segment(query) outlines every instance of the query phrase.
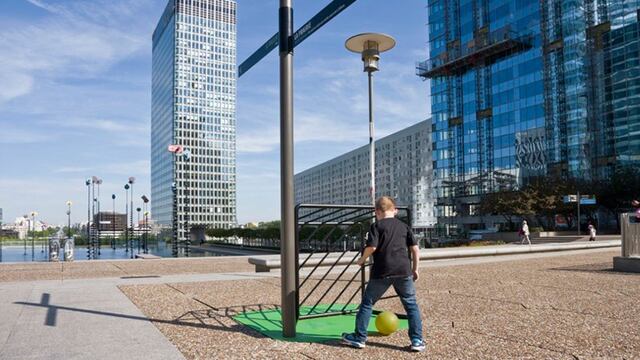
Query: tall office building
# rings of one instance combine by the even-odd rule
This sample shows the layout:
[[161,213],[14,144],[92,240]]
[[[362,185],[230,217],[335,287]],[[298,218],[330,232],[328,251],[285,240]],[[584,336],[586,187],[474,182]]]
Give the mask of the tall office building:
[[[430,120],[425,120],[376,141],[376,196],[389,195],[394,197],[399,205],[409,206],[412,213],[412,225],[415,230],[421,232],[434,225],[433,201],[431,189],[432,175],[431,165]],[[296,203],[344,204],[353,205],[369,205],[371,201],[369,190],[370,175],[369,164],[369,146],[366,145],[306,170],[295,175],[295,193]]]
[[436,211],[440,223],[448,227],[481,228],[499,220],[477,217],[478,206],[483,194],[519,188],[535,177],[551,175],[597,179],[608,178],[618,166],[640,164],[640,84],[638,20],[639,0],[428,0],[429,59],[419,64],[416,70],[419,76],[431,79],[431,94]]
[[[236,118],[235,114],[236,84],[236,0],[169,0],[153,34],[151,145],[151,172],[152,216],[159,224],[168,225],[172,224],[173,202],[172,182],[176,187],[178,235],[179,240],[186,240],[185,219],[190,226],[228,228],[236,225]],[[190,159],[174,155],[166,149],[171,144],[181,145],[192,153]]]

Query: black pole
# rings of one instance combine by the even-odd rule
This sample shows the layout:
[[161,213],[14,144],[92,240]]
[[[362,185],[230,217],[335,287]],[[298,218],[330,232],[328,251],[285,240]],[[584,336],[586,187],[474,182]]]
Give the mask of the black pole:
[[97,213],[98,218],[97,225],[97,245],[98,251],[97,249],[98,256],[101,255],[101,238],[100,233],[101,219],[100,198],[100,188],[101,180],[99,180],[97,188],[97,200],[96,204],[97,208]]
[[115,203],[116,195],[112,194],[112,243],[112,249],[115,250],[116,248],[116,229],[115,224],[116,220]]
[[[173,205],[172,228],[172,253],[173,257],[178,257],[178,227],[177,204],[177,185],[175,181],[174,181],[171,187],[173,195]],[[174,165],[174,180],[176,173]],[[174,161],[178,161],[175,158]]]
[[129,205],[128,198],[128,193],[129,185],[125,183],[125,235],[125,245],[126,247],[125,252],[128,253],[129,251],[129,238],[128,227],[129,229],[128,222],[128,203]]
[[130,207],[129,217],[131,229],[131,237],[130,250],[131,248],[130,258],[132,259],[134,258],[133,249],[133,241],[134,237],[133,220],[133,182],[131,181],[129,182],[130,186],[130,202],[131,200]]
[[87,190],[87,214],[88,218],[87,227],[87,258],[90,259],[90,230],[91,214],[90,210],[91,206],[91,201],[90,184],[91,180],[87,180],[86,182]]
[[67,213],[68,217],[68,238],[71,238],[70,218],[71,210],[71,204],[68,204],[68,209]]
[[189,189],[189,180],[186,176],[189,170],[188,167],[188,161],[185,161],[184,165],[186,170],[185,172],[184,191],[184,211],[185,223],[184,227],[185,227],[183,232],[185,237],[185,256],[188,257],[190,256],[190,242],[189,219],[189,195],[188,197]]
[[31,231],[32,249],[32,262],[34,259],[34,247],[35,233],[34,235],[35,230],[34,221],[35,218],[32,214],[31,227]]
[[137,238],[136,236],[138,252],[139,254],[141,249],[140,232],[140,214],[141,208],[137,207],[139,208],[136,208],[137,214],[137,221],[138,229]]

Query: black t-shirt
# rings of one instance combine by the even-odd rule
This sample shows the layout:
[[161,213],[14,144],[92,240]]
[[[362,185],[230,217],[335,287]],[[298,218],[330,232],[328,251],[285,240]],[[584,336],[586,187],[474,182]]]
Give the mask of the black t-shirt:
[[396,218],[386,218],[377,221],[371,226],[367,240],[367,246],[377,247],[373,255],[374,262],[371,271],[371,278],[403,277],[412,275],[411,264],[409,254],[409,246],[417,245],[410,228],[404,223]]

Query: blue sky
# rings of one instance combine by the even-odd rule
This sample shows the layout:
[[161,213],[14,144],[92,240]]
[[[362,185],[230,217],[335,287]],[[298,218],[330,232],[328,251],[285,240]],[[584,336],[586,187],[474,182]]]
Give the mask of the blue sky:
[[[149,192],[151,34],[165,5],[166,0],[1,0],[0,5],[0,144],[4,150],[0,152],[0,205],[4,210],[4,223],[36,209],[44,220],[56,224],[66,222],[66,200],[73,200],[72,222],[86,220],[86,190],[83,180],[93,175],[104,178],[101,195],[104,206],[111,210],[110,194],[117,194],[117,208],[124,208],[124,184],[129,176],[136,176],[135,199]],[[344,42],[349,36],[363,32],[384,32],[396,37],[397,47],[382,55],[381,71],[375,74],[375,108],[377,136],[383,136],[427,118],[429,113],[428,84],[414,75],[415,62],[426,58],[426,0],[359,0],[295,49],[295,172],[301,171],[368,142],[366,77],[359,56],[344,49]],[[275,51],[238,80],[237,119],[238,153],[238,219],[241,223],[279,218],[278,56]],[[238,63],[242,61],[277,30],[277,0],[238,0]],[[295,0],[296,29],[330,1]]]

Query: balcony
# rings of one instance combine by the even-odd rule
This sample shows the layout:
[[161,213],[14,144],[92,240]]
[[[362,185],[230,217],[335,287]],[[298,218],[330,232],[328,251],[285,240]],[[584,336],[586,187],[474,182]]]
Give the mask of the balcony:
[[461,74],[476,66],[489,64],[501,58],[511,55],[511,54],[531,48],[533,36],[530,34],[520,34],[512,30],[508,26],[482,36],[478,36],[461,47],[455,47],[441,54],[434,58],[418,63],[416,67],[416,74],[421,77],[426,78],[432,78],[452,75]]

